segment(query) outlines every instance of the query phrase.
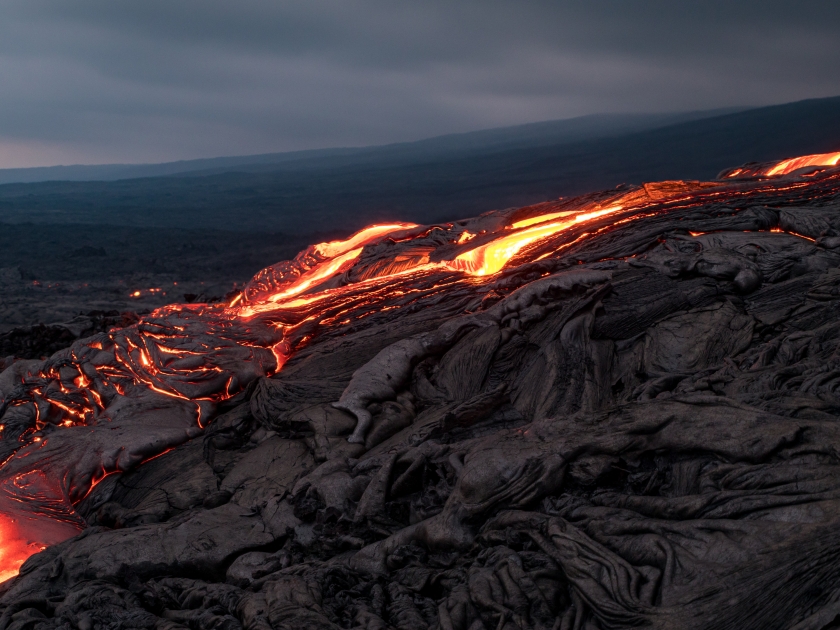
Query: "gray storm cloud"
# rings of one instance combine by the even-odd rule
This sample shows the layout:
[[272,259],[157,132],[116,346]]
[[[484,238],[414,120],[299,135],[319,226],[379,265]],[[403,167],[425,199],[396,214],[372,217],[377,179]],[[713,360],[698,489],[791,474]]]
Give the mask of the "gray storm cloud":
[[202,0],[123,2],[80,0],[70,3],[34,0],[9,0],[0,6],[0,167],[82,162],[137,162],[403,141],[439,134],[601,112],[653,112],[774,103],[840,94],[840,3],[733,2],[621,1],[554,2],[315,0],[284,2],[245,0],[236,3]]

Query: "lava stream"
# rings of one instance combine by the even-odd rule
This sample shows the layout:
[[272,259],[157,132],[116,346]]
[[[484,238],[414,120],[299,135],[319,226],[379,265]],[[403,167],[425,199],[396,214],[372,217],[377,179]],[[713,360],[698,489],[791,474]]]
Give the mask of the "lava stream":
[[576,213],[568,220],[545,223],[551,219],[574,213],[566,212],[559,212],[520,221],[512,225],[513,228],[531,226],[497,238],[486,244],[459,255],[447,264],[450,268],[463,271],[476,276],[496,275],[515,256],[525,247],[539,240],[553,236],[577,224],[617,212],[624,208],[620,204],[601,209],[594,209],[587,212]]
[[819,154],[798,157],[785,160],[768,169],[765,174],[769,176],[785,175],[801,168],[816,166],[836,166],[840,161],[840,152],[835,153]]

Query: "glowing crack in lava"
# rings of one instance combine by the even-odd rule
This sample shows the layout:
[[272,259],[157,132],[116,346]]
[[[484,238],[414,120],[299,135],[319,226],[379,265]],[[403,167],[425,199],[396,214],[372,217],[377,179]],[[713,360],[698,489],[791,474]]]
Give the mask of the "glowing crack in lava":
[[[345,240],[313,245],[294,258],[261,270],[231,304],[194,304],[162,307],[131,326],[78,341],[21,376],[13,392],[4,392],[0,414],[0,581],[14,576],[27,556],[75,535],[87,525],[74,509],[105,476],[129,470],[197,436],[222,403],[247,394],[249,384],[280,371],[289,359],[310,347],[378,323],[392,323],[431,304],[446,304],[452,316],[483,309],[484,301],[574,262],[592,239],[606,238],[642,219],[670,213],[690,213],[705,205],[737,205],[760,194],[763,203],[818,194],[838,194],[840,169],[828,170],[820,177],[785,176],[796,160],[787,160],[771,167],[780,169],[775,179],[762,172],[751,180],[700,182],[665,182],[497,212],[455,223],[427,226],[399,222],[368,227]],[[799,159],[814,165],[813,156]],[[837,164],[821,156],[824,165]]]

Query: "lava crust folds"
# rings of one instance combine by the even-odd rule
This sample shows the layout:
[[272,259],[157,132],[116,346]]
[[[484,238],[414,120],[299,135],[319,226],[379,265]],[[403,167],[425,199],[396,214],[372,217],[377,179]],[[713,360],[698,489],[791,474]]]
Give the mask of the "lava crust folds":
[[731,169],[712,182],[663,182],[502,211],[448,225],[373,225],[343,241],[316,244],[294,258],[261,271],[231,304],[167,306],[127,327],[77,341],[44,361],[14,364],[0,375],[0,581],[0,630],[91,628],[435,628],[461,630],[531,628],[587,630],[638,627],[697,629],[829,628],[840,615],[840,183],[835,153]]

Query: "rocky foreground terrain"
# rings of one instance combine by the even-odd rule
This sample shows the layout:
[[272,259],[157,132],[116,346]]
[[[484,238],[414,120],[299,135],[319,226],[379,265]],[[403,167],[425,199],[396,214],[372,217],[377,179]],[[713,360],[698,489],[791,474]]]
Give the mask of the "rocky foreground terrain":
[[760,164],[727,172],[714,182],[665,182],[499,212],[442,226],[393,225],[316,247],[260,273],[231,304],[164,308],[127,327],[77,341],[45,361],[15,361],[0,376],[0,574],[13,578],[0,585],[0,629],[95,628],[441,628],[445,630],[663,628],[840,628],[840,169],[797,163],[786,169]]

